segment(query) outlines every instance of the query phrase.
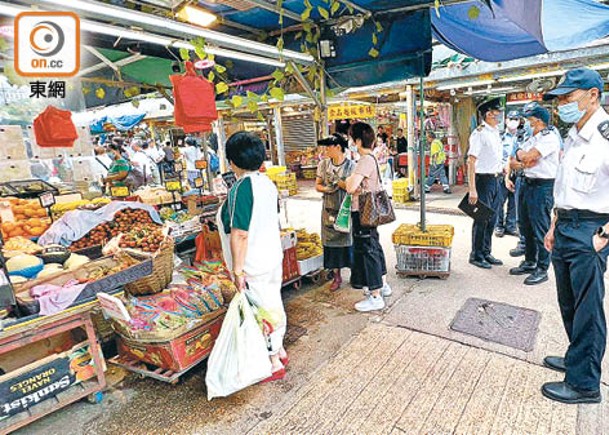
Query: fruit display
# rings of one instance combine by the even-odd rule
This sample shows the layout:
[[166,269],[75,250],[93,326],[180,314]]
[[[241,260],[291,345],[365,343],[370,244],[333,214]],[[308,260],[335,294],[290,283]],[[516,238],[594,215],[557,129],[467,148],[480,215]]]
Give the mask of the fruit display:
[[139,261],[125,253],[119,253],[113,258],[117,261],[113,265],[109,265],[105,264],[101,265],[96,265],[90,269],[87,280],[94,281],[99,280],[103,278],[120,272],[139,263]]
[[44,249],[41,246],[27,238],[20,236],[16,236],[6,241],[3,247],[3,254],[5,258],[11,258],[21,254],[29,254],[33,255],[39,253]]
[[159,212],[161,218],[165,221],[170,221],[176,223],[183,223],[189,220],[193,217],[187,212],[183,210],[181,211],[176,211],[169,207],[163,207]]
[[109,198],[101,197],[90,200],[80,200],[63,203],[56,204],[51,207],[51,211],[54,218],[58,218],[62,216],[66,213],[78,209],[95,209],[108,204],[112,201]]
[[[132,232],[139,234],[143,232],[151,235],[156,234],[156,230],[161,228],[158,224],[154,223],[147,211],[139,209],[125,209],[116,213],[112,221],[102,223],[94,228],[82,238],[74,242],[69,248],[73,251],[79,250],[99,245],[104,245],[112,239],[122,233],[124,234]],[[147,248],[155,245],[152,239],[148,240],[144,240],[142,235],[137,236],[135,235],[124,240],[128,244],[124,247],[135,247],[145,250],[142,242],[146,242]],[[149,250],[146,252],[154,252]],[[130,245],[133,241],[133,246]]]
[[126,232],[124,232],[119,244],[120,248],[127,248],[138,249],[149,253],[153,253],[159,250],[161,244],[165,237],[161,227],[155,224],[136,224],[133,229]]
[[323,255],[323,247],[321,241],[320,235],[316,233],[309,233],[303,229],[299,229],[296,231],[297,235],[297,259],[300,261],[319,256]]
[[13,191],[16,196],[25,197],[36,197],[43,193],[48,192],[52,192],[58,194],[58,190],[53,186],[41,180],[21,180],[17,181],[13,181],[2,184],[3,187],[7,187]]
[[176,201],[180,201],[181,199],[179,193],[175,192],[175,200],[173,194],[169,192],[163,187],[156,187],[144,186],[133,193],[133,195],[138,197],[141,202],[150,205],[155,205],[170,204]]
[[47,230],[51,223],[47,216],[47,212],[40,204],[39,200],[29,200],[13,198],[9,199],[10,207],[14,217],[14,221],[10,221],[2,222],[1,226],[3,238],[7,240],[11,238],[20,236],[28,238],[39,237]]

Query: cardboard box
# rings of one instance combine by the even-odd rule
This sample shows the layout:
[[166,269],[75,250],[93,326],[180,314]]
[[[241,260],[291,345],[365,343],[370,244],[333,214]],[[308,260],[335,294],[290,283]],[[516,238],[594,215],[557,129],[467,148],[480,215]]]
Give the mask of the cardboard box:
[[291,230],[283,230],[281,233],[281,240],[282,250],[286,250],[297,246],[297,236],[295,231]]
[[298,263],[296,255],[296,247],[292,247],[284,251],[283,264],[283,273],[282,280],[284,283],[289,281],[299,276],[299,270]]
[[209,355],[218,336],[224,317],[224,312],[209,322],[204,323],[173,339],[161,342],[143,342],[130,339],[120,336],[118,340],[119,352],[121,356],[128,357],[162,368],[176,372],[181,372],[202,360]]

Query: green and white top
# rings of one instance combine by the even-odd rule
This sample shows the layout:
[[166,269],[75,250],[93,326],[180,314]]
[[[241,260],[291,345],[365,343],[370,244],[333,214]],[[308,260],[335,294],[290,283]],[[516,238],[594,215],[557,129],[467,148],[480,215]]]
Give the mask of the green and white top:
[[278,201],[278,193],[276,187],[266,175],[258,172],[245,174],[230,190],[227,199],[219,210],[218,223],[222,242],[224,258],[229,270],[233,270],[229,235],[232,229],[238,229],[248,232],[248,244],[244,272],[249,276],[256,276],[263,275],[274,270],[283,260],[283,252],[281,246]]

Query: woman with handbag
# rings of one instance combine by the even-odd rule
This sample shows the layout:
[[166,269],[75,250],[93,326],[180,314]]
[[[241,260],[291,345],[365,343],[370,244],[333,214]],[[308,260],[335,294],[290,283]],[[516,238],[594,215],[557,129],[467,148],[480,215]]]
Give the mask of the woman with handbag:
[[322,224],[321,234],[324,251],[324,269],[333,271],[334,275],[330,290],[337,291],[342,284],[341,268],[351,268],[352,260],[352,251],[353,239],[350,231],[346,233],[335,230],[335,223],[343,201],[347,195],[345,181],[351,174],[355,166],[354,162],[346,158],[345,153],[348,146],[348,140],[342,135],[337,133],[332,136],[318,141],[318,145],[325,147],[325,154],[327,158],[321,161],[317,169],[316,190],[323,193]]
[[353,196],[352,207],[352,225],[354,244],[354,260],[352,269],[351,282],[352,287],[356,289],[364,289],[367,298],[355,305],[356,310],[362,312],[381,310],[385,308],[384,296],[390,296],[392,291],[386,280],[387,269],[385,257],[379,238],[377,226],[395,220],[391,203],[386,193],[382,188],[379,164],[372,153],[375,142],[375,134],[373,128],[365,123],[358,122],[351,126],[349,134],[356,146],[361,157],[356,166],[354,172],[346,181],[347,192]]

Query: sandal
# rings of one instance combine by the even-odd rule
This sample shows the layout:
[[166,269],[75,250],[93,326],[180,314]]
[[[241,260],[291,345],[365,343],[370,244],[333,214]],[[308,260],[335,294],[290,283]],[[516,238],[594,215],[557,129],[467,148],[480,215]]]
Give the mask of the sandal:
[[280,369],[275,372],[273,372],[271,376],[261,381],[261,383],[266,383],[284,379],[286,375],[286,372],[285,367]]

